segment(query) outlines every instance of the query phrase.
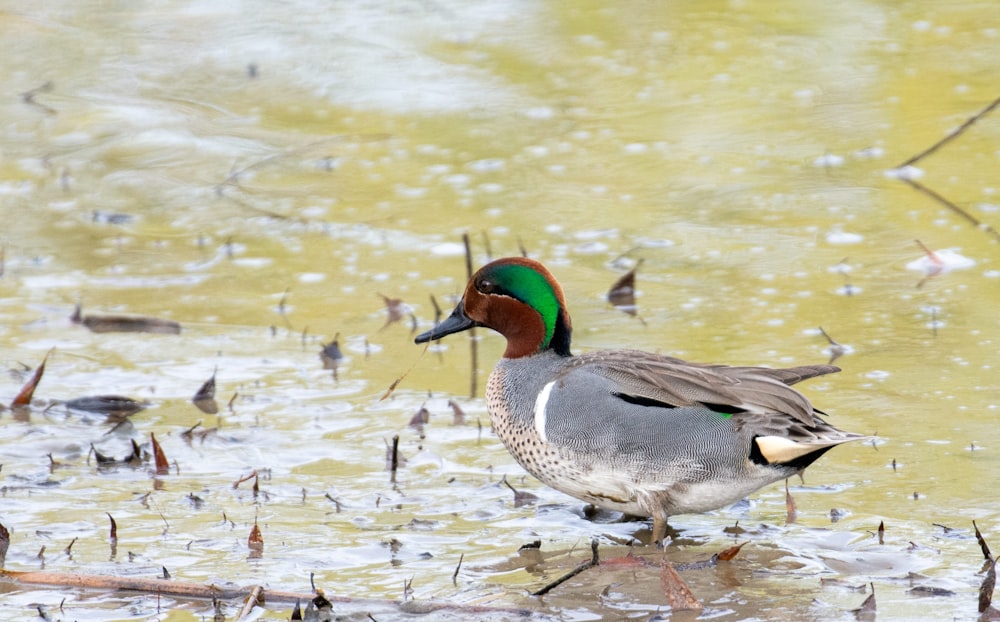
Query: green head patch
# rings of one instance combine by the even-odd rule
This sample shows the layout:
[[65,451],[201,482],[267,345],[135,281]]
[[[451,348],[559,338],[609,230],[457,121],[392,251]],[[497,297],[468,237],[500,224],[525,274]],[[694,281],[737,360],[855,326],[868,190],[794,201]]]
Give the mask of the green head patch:
[[532,267],[516,263],[500,263],[481,273],[476,285],[478,290],[487,294],[507,295],[528,305],[539,313],[545,327],[545,338],[539,349],[548,348],[556,331],[561,305],[558,295],[547,277]]

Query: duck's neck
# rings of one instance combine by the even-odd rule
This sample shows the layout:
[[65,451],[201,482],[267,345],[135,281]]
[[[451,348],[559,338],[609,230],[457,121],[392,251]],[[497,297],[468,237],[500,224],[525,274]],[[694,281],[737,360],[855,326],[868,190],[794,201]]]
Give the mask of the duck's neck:
[[552,338],[546,346],[543,341],[545,333],[540,333],[536,324],[530,323],[507,327],[504,334],[507,339],[507,345],[503,357],[507,359],[515,359],[537,355],[545,353],[550,353],[565,357],[571,356],[570,345],[570,330],[559,321]]

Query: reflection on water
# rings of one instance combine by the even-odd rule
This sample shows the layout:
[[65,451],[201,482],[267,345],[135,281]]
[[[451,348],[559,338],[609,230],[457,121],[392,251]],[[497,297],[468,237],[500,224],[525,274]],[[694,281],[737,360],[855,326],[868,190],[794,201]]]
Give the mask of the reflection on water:
[[[652,614],[665,606],[657,554],[644,566],[592,568],[540,599],[525,595],[589,558],[589,541],[598,537],[604,560],[622,556],[646,524],[586,517],[583,506],[524,475],[491,434],[483,401],[469,396],[469,351],[461,339],[422,351],[412,344],[411,311],[423,331],[465,286],[462,234],[469,233],[476,262],[525,250],[551,267],[566,289],[579,349],[637,346],[699,361],[779,365],[825,362],[840,343],[842,373],[804,388],[838,427],[878,435],[878,444],[840,449],[792,485],[798,519],[787,525],[784,493],[777,485],[730,509],[672,520],[679,539],[666,553],[681,567],[748,540],[735,561],[681,573],[713,616],[728,619],[848,619],[864,598],[859,587],[875,583],[880,620],[975,615],[981,563],[970,520],[995,541],[1000,520],[991,482],[997,466],[998,362],[1000,271],[991,237],[886,172],[936,141],[997,97],[993,72],[1000,40],[988,3],[856,2],[841,4],[683,2],[639,7],[609,3],[240,4],[93,6],[65,3],[0,10],[5,49],[0,75],[9,95],[0,107],[0,351],[7,374],[0,393],[7,403],[54,346],[31,412],[0,411],[1,521],[12,533],[7,569],[158,576],[165,565],[174,578],[309,590],[309,574],[331,594],[368,598],[437,598],[456,603],[532,608],[566,620]],[[969,132],[919,163],[919,181],[997,228],[994,164],[999,121],[987,115]],[[35,602],[72,619],[144,618],[169,607],[171,620],[211,615],[209,604],[6,586],[0,604],[6,617],[35,618]],[[155,317],[181,323],[181,334],[93,333],[69,319],[78,302],[87,314]],[[101,415],[66,408],[68,399],[115,394],[151,404],[118,427]],[[152,463],[99,468],[93,451],[119,459],[150,450],[151,434],[163,445],[171,473],[154,477]],[[607,289],[640,261],[633,318],[607,304]],[[479,332],[478,387],[503,348],[500,337]],[[204,413],[189,401],[215,372],[219,413]],[[335,379],[319,355],[338,333],[342,355]],[[405,462],[392,484],[384,462],[394,434]],[[247,536],[256,520],[266,545],[261,559],[248,559]],[[543,561],[527,563],[518,548],[537,539]],[[401,300],[404,318],[387,324],[386,298]],[[503,479],[538,500],[519,506]],[[108,546],[109,513],[117,523],[117,552]],[[423,406],[427,424],[406,425]],[[466,413],[456,426],[450,398]],[[256,469],[258,482],[233,485]],[[378,399],[405,373],[390,399]],[[871,534],[885,523],[884,545]]]

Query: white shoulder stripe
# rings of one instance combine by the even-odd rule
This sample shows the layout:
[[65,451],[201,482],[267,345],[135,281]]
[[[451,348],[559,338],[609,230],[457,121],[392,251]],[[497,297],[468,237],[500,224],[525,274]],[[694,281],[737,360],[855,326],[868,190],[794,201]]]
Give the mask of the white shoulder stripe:
[[536,398],[533,414],[534,416],[534,424],[536,432],[541,442],[546,443],[547,439],[545,431],[546,425],[546,408],[549,397],[555,381],[551,381],[545,385],[539,392]]

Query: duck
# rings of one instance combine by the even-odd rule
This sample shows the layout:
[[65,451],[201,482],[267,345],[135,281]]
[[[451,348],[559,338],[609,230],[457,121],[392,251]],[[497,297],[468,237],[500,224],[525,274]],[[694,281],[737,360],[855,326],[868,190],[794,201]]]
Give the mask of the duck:
[[799,474],[833,447],[871,437],[837,429],[792,384],[840,371],[837,366],[821,364],[782,368],[695,363],[638,349],[604,349],[575,354],[571,353],[572,324],[561,285],[543,263],[527,257],[507,257],[488,262],[472,276],[451,315],[414,339],[419,345],[476,327],[490,328],[506,338],[506,348],[489,377],[484,397],[493,430],[514,459],[529,473],[549,487],[598,507],[634,516],[652,518],[652,543],[663,543],[671,516],[706,512],[731,505],[770,484]]

